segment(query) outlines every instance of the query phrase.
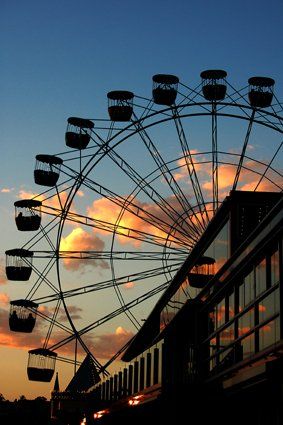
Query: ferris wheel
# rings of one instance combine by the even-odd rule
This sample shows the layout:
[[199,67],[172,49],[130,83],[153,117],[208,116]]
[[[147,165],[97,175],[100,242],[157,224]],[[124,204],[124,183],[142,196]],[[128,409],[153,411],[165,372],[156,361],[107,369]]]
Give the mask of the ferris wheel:
[[[21,247],[6,251],[6,272],[8,280],[25,282],[22,299],[11,301],[9,321],[11,331],[32,333],[39,319],[45,324],[46,337],[42,347],[30,349],[27,372],[30,380],[48,382],[52,379],[56,359],[76,364],[78,350],[90,355],[99,373],[107,373],[107,367],[122,351],[128,338],[137,331],[156,302],[205,230],[225,198],[233,190],[282,192],[282,146],[283,120],[282,107],[274,92],[274,80],[266,77],[251,77],[243,88],[237,90],[228,80],[224,70],[206,70],[201,73],[199,82],[193,87],[186,86],[176,75],[158,74],[153,76],[151,93],[148,97],[124,90],[111,91],[107,94],[108,110],[103,118],[75,117],[68,118],[64,145],[58,149],[59,153],[37,154],[33,179],[41,192],[15,202],[15,218],[17,229],[27,235],[27,240]],[[116,351],[107,350],[107,335],[114,333],[114,320],[120,324],[115,335]],[[201,290],[191,283],[186,297],[193,297]]]

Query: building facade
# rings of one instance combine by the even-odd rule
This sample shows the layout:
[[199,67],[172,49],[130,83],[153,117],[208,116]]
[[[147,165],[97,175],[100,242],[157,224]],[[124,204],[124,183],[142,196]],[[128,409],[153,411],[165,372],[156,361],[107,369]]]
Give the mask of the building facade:
[[183,421],[194,424],[197,419],[199,423],[280,425],[283,421],[283,353],[282,226],[283,218],[282,209],[283,199],[281,193],[232,191],[226,199],[154,308],[142,327],[121,357],[125,362],[124,369],[93,386],[89,391],[90,403],[86,417],[88,422],[109,423],[144,423],[177,424]]

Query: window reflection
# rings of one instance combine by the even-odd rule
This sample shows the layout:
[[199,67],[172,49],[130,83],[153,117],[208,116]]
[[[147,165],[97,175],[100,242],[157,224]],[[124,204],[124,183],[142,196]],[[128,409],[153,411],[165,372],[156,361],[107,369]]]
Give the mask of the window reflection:
[[260,294],[266,290],[266,259],[264,259],[256,266],[255,271],[255,282],[256,296],[260,295]]
[[274,285],[278,283],[279,281],[279,251],[277,250],[271,257],[271,285]]
[[214,271],[217,272],[227,260],[230,254],[230,246],[229,225],[230,221],[227,221],[220,231],[215,237],[213,241],[207,249],[204,254],[204,256],[211,257],[215,259]]

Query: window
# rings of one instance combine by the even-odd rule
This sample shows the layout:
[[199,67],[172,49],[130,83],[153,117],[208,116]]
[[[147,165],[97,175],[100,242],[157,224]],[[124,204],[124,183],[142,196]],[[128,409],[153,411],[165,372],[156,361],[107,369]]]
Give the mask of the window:
[[250,310],[241,316],[238,320],[238,333],[239,337],[240,337],[249,332],[254,326],[254,308],[251,308]]
[[263,322],[265,320],[269,317],[279,312],[279,289],[277,288],[276,290],[271,293],[260,302],[258,306],[259,314],[259,323]]
[[255,299],[254,292],[254,272],[252,271],[246,276],[245,277],[243,283],[240,287],[239,292],[239,311],[242,311],[244,308],[246,306]]
[[212,309],[209,313],[208,318],[208,335],[209,335],[214,332],[217,328],[217,307],[215,306],[214,305]]
[[222,326],[225,322],[225,299],[223,299],[217,306],[217,327],[218,327]]
[[263,350],[264,348],[268,347],[273,344],[280,339],[279,330],[279,318],[275,318],[277,319],[271,321],[267,324],[263,326],[259,329],[259,350]]
[[254,335],[253,333],[242,340],[241,342],[243,350],[243,359],[249,358],[250,357],[254,354],[255,350],[255,346]]
[[222,266],[226,262],[230,255],[230,244],[229,225],[229,221],[227,221],[220,231],[215,237],[213,241],[207,249],[204,254],[204,256],[211,257],[215,259],[214,272],[216,273]]
[[234,324],[233,324],[229,326],[219,333],[219,340],[220,348],[222,348],[226,346],[231,344],[234,340]]
[[266,290],[266,259],[264,259],[256,266],[255,271],[255,282],[256,296],[260,295],[260,294]]
[[231,320],[235,315],[235,310],[234,291],[229,295],[228,302],[229,303],[228,310],[228,319]]
[[279,281],[279,252],[278,250],[272,254],[271,259],[271,285],[274,285],[278,283]]

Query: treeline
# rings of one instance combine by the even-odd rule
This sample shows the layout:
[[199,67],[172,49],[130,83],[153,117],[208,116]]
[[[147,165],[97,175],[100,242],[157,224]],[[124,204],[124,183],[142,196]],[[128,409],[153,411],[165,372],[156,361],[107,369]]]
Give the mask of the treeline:
[[5,397],[0,393],[0,423],[4,424],[5,419],[9,423],[15,424],[18,423],[22,425],[50,425],[50,402],[46,398],[41,396],[37,397],[33,400],[29,400],[23,395],[13,401],[5,400]]

